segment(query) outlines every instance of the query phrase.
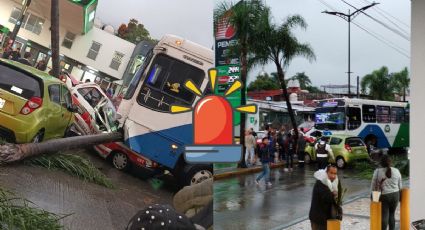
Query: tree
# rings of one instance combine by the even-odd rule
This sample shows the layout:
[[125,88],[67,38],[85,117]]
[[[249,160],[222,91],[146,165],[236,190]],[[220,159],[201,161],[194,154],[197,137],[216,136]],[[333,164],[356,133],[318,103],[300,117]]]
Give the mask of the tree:
[[403,101],[406,101],[406,91],[408,90],[410,82],[408,70],[406,66],[404,69],[399,72],[397,72],[393,74],[391,79],[392,83],[391,85],[395,92],[396,93],[401,96],[402,94],[403,96]]
[[52,71],[51,75],[58,78],[60,73],[60,62],[59,55],[60,51],[59,44],[59,4],[58,0],[52,0],[51,3],[51,39],[52,61]]
[[272,77],[270,77],[267,73],[264,75],[260,75],[256,77],[256,80],[250,83],[247,90],[250,91],[271,90],[279,89],[280,85],[278,81]]
[[306,88],[312,85],[311,81],[307,75],[306,76],[305,72],[300,72],[302,73],[297,73],[292,77],[288,79],[291,80],[298,80],[301,89],[308,89]]
[[285,19],[281,25],[277,25],[272,22],[269,7],[263,13],[256,31],[254,35],[256,42],[253,48],[254,51],[250,61],[253,65],[258,64],[266,64],[270,62],[274,63],[276,66],[278,79],[282,88],[288,111],[295,134],[298,135],[298,131],[294,113],[292,106],[289,100],[289,96],[287,90],[287,86],[284,69],[289,67],[289,65],[294,58],[299,56],[304,57],[311,61],[315,60],[315,56],[313,51],[309,44],[304,43],[300,43],[293,33],[292,30],[297,28],[306,29],[307,25],[303,18],[298,15],[291,16]]
[[143,40],[147,40],[149,41],[153,40],[150,36],[150,35],[149,31],[145,28],[143,24],[139,23],[138,20],[134,19],[130,19],[129,23],[127,25],[123,24],[119,27],[117,35],[122,38],[126,40],[135,44],[137,44],[141,41]]
[[361,81],[361,89],[362,93],[370,95],[372,99],[379,100],[390,100],[388,101],[394,100],[394,96],[393,91],[391,77],[386,66],[382,66],[379,70],[375,70],[370,74],[363,77]]
[[[248,60],[248,56],[252,51],[252,45],[258,41],[253,40],[253,36],[258,26],[260,18],[265,9],[265,7],[261,0],[246,0],[237,3],[236,5],[223,2],[214,10],[214,23],[215,27],[223,18],[228,16],[228,23],[236,29],[237,44],[231,47],[230,52],[239,56],[241,71],[240,79],[242,83],[241,94],[241,105],[246,105],[246,82],[249,65]],[[244,113],[241,113],[240,126],[240,143],[243,147],[243,158],[244,160],[245,152],[245,142],[244,138],[246,117]],[[242,167],[246,167],[245,162],[242,160],[239,166]]]

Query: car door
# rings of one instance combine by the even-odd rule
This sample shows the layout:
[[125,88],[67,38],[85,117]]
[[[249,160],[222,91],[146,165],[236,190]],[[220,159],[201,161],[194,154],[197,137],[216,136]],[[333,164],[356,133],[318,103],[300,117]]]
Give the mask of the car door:
[[45,139],[50,139],[57,136],[57,134],[60,129],[62,121],[62,117],[61,94],[61,85],[59,84],[51,84],[46,88],[48,88],[49,104],[47,114],[46,112],[47,120],[45,134]]
[[61,103],[62,117],[60,126],[60,130],[58,130],[58,137],[63,137],[65,132],[65,131],[71,123],[73,117],[73,113],[69,111],[69,109],[72,105],[72,100],[70,91],[68,89],[65,85],[61,85]]

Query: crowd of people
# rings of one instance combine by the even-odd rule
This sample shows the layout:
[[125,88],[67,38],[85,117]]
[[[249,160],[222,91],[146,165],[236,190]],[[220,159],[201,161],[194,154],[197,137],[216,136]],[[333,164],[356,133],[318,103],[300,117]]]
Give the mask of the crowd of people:
[[[256,140],[256,134],[253,129],[247,130],[245,136],[246,154],[245,161],[247,166],[251,167],[255,165],[261,164],[262,168],[262,172],[256,177],[255,182],[258,186],[263,178],[267,187],[272,186],[270,179],[270,165],[279,161],[284,161],[284,171],[292,171],[294,167],[293,159],[296,154],[298,158],[298,167],[304,167],[304,150],[306,142],[303,136],[303,130],[299,130],[298,137],[294,132],[283,127],[279,131],[268,126],[265,127],[266,135],[261,139],[261,143],[257,145]],[[323,230],[327,229],[327,220],[334,219],[342,219],[342,205],[338,200],[338,186],[339,181],[337,174],[338,170],[336,165],[327,163],[332,159],[335,159],[331,147],[327,142],[330,139],[323,135],[317,142],[314,147],[316,151],[317,171],[312,175],[316,180],[313,190],[309,217],[312,230]],[[391,230],[395,229],[395,212],[400,201],[402,185],[401,175],[398,169],[391,166],[391,158],[387,155],[383,154],[380,161],[380,167],[375,170],[371,184],[371,192],[379,192],[380,196],[378,201],[382,203],[382,230],[390,229]]]
[[15,48],[13,48],[13,41],[8,39],[6,39],[2,48],[2,53],[0,54],[0,58],[7,59],[19,62],[25,65],[32,66],[42,71],[46,71],[47,67],[47,61],[42,59],[33,65],[31,58],[32,58],[32,54],[29,52],[25,51],[23,55],[22,56],[22,51],[20,46],[15,46]]

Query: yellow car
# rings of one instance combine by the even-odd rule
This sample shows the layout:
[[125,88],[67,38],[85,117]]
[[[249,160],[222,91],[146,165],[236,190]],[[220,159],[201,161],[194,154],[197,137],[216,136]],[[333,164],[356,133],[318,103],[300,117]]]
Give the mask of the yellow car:
[[64,137],[72,124],[74,118],[73,113],[75,109],[72,104],[71,95],[65,84],[61,81],[47,74],[32,67],[28,66],[12,61],[0,59],[0,138],[12,143],[40,142],[48,139]]

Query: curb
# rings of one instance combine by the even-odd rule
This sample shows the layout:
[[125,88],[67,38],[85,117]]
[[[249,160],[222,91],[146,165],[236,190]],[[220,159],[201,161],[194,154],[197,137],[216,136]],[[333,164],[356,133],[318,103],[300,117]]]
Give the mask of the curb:
[[[214,175],[214,180],[226,179],[227,178],[239,175],[245,174],[258,172],[262,171],[262,167],[260,166],[254,166],[256,167],[248,168],[237,169],[234,171],[226,172]],[[284,165],[284,163],[280,163],[282,162],[274,164],[270,167],[271,169],[283,167]],[[295,160],[294,163],[296,163]]]

